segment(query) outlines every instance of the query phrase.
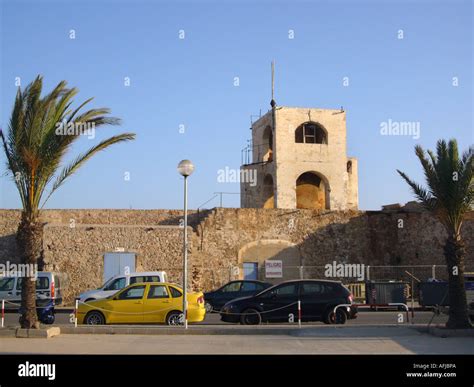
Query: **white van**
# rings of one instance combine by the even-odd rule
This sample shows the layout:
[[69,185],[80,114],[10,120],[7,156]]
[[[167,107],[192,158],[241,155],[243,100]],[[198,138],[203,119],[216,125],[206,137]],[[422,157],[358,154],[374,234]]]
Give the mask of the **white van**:
[[[60,274],[52,272],[43,272],[37,271],[36,288],[36,298],[38,307],[52,300],[54,300],[55,305],[60,305],[62,301]],[[17,309],[20,307],[21,301],[22,282],[25,278],[19,274],[18,275],[0,276],[0,302],[5,299],[5,309]]]
[[167,282],[167,274],[163,271],[157,271],[153,272],[142,272],[132,273],[128,275],[117,275],[111,278],[103,284],[100,288],[82,293],[76,299],[82,302],[86,302],[98,299],[106,298],[114,294],[118,291],[131,284],[137,283],[154,282]]

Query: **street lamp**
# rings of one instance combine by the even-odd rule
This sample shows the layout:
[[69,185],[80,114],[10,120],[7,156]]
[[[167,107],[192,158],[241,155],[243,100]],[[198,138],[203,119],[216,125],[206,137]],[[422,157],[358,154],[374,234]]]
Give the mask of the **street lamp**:
[[182,160],[178,165],[178,171],[184,178],[184,222],[183,255],[184,255],[183,260],[183,308],[184,326],[186,330],[187,328],[187,288],[187,255],[188,251],[187,246],[187,178],[193,173],[194,169],[193,163],[189,160]]

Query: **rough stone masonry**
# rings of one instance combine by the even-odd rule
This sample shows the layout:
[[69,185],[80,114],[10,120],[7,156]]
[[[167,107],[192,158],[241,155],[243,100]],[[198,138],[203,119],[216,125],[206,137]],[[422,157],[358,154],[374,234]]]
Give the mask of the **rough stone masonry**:
[[[415,206],[396,207],[378,211],[321,211],[305,209],[217,208],[201,212],[190,211],[189,279],[195,289],[208,290],[243,275],[242,265],[246,262],[257,262],[260,279],[264,274],[264,261],[268,259],[283,260],[284,278],[321,278],[324,274],[324,265],[334,262],[355,263],[376,266],[398,266],[401,270],[378,268],[371,269],[372,278],[401,279],[404,265],[444,265],[442,248],[446,235],[441,225],[432,217]],[[44,223],[42,269],[63,272],[67,279],[63,287],[65,302],[70,304],[78,293],[102,285],[104,253],[119,251],[136,253],[136,271],[166,270],[172,282],[181,282],[182,253],[182,210],[94,210],[44,210],[42,219]],[[0,210],[0,263],[19,261],[15,238],[15,234],[20,218],[20,210]],[[462,229],[467,251],[466,266],[472,271],[474,262],[474,214],[470,213]],[[417,269],[415,274],[425,279],[431,276],[431,267]],[[436,275],[443,275],[445,269],[439,268]]]

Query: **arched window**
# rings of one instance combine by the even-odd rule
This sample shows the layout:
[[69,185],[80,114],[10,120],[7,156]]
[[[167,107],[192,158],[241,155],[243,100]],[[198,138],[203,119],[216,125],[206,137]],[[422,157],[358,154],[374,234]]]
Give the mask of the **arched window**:
[[267,126],[264,131],[263,134],[262,140],[263,152],[263,161],[271,162],[273,159],[273,134],[272,130],[270,126]]
[[314,122],[308,122],[301,125],[296,129],[295,134],[295,143],[304,143],[327,144],[328,142],[328,138],[326,130],[319,124]]
[[350,175],[352,172],[352,161],[348,160],[350,161],[347,161],[347,171]]

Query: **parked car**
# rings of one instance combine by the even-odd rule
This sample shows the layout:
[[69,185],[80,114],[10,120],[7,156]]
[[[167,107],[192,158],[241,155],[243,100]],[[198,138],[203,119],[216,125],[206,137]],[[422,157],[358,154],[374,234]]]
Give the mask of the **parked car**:
[[346,320],[357,316],[357,310],[354,306],[338,308],[334,316],[334,307],[340,304],[352,304],[352,295],[348,289],[339,282],[326,280],[291,280],[271,287],[256,295],[237,299],[226,303],[221,310],[221,321],[245,324],[258,324],[262,322],[288,322],[291,318],[296,322],[298,318],[298,301],[301,301],[302,321],[322,321],[327,324],[334,323],[344,324]]
[[[162,323],[169,325],[182,325],[183,299],[182,289],[175,284],[155,282],[131,284],[117,293],[105,299],[92,301],[85,304],[80,304],[78,310],[78,324],[98,325],[107,324],[129,324]],[[187,292],[188,310],[188,323],[199,322],[204,320],[206,312],[204,306],[204,296],[202,292]]]
[[100,287],[98,289],[90,290],[80,294],[76,299],[82,302],[87,302],[108,297],[115,294],[118,291],[129,285],[137,283],[158,282],[167,282],[167,274],[163,271],[155,271],[153,272],[141,272],[131,273],[128,275],[116,275],[108,280]]
[[[62,302],[62,298],[60,273],[40,271],[42,272],[37,272],[36,287],[36,301],[38,307],[44,307],[52,303],[59,306]],[[20,275],[10,275],[12,276],[0,277],[0,300],[5,300],[5,309],[19,309],[21,302],[22,281],[26,278]]]
[[232,281],[213,291],[204,293],[205,305],[206,310],[208,313],[213,312],[217,312],[228,302],[234,299],[254,295],[272,286],[272,284],[256,280],[238,280],[236,281]]

